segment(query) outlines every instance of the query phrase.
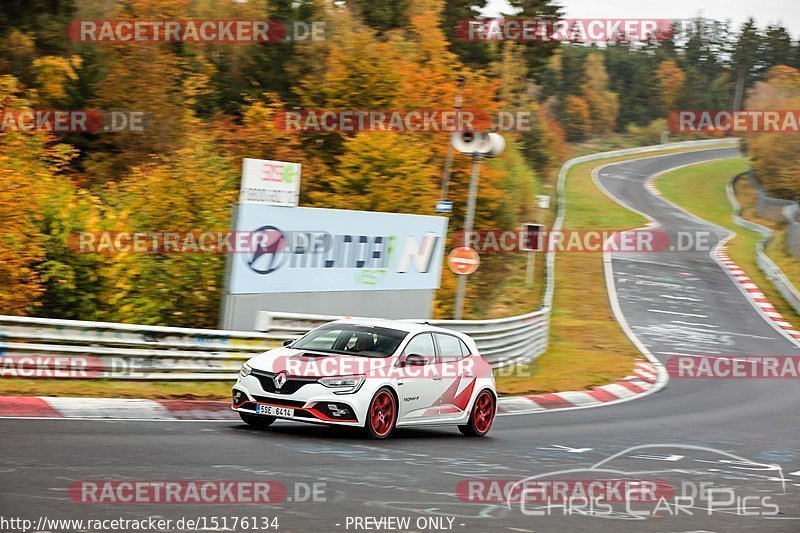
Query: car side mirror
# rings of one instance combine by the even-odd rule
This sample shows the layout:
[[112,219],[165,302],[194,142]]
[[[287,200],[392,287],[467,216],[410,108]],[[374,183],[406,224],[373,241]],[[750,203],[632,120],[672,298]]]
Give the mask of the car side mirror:
[[282,345],[285,347],[289,346],[294,340],[292,339],[288,339],[283,341]]
[[427,363],[426,359],[422,355],[416,354],[409,354],[401,359],[401,366],[425,366]]

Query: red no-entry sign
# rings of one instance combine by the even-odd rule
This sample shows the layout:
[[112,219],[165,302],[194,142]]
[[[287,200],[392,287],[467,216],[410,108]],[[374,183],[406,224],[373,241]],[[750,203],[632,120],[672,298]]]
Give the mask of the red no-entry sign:
[[448,257],[448,266],[455,274],[462,275],[466,275],[474,273],[479,266],[480,262],[478,251],[468,247],[459,247],[452,250]]

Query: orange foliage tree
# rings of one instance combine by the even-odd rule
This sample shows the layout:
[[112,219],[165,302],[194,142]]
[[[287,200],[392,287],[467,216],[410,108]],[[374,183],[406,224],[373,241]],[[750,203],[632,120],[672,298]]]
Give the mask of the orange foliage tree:
[[[800,201],[800,133],[752,133],[747,136],[748,151],[753,160],[754,168],[761,183],[775,195]],[[756,84],[746,103],[746,110],[793,110],[800,109],[800,70],[785,66],[776,66],[769,71],[765,81]]]

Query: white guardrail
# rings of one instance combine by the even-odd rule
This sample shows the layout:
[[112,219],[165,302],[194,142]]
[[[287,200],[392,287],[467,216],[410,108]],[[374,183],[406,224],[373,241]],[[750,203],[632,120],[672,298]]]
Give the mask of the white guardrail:
[[790,306],[800,315],[800,293],[783,272],[767,255],[765,250],[773,236],[773,231],[769,228],[745,219],[741,217],[741,207],[735,195],[734,186],[737,180],[749,176],[749,171],[732,178],[726,185],[726,192],[733,209],[733,214],[732,218],[735,224],[755,232],[763,236],[756,245],[756,263]]
[[[94,377],[135,380],[234,380],[241,363],[255,354],[280,345],[283,340],[296,338],[316,326],[341,317],[335,316],[272,312],[263,312],[259,317],[259,332],[249,332],[167,327],[9,316],[0,315],[0,355],[4,358],[29,358],[44,367],[80,366],[75,372],[65,371],[53,372],[52,377]],[[496,368],[533,360],[545,352],[548,346],[550,315],[554,291],[555,252],[548,249],[546,265],[546,288],[541,308],[530,313],[506,318],[481,320],[428,320],[429,324],[466,333],[474,339],[483,357]],[[593,154],[568,160],[561,168],[557,181],[558,213],[552,231],[558,231],[562,228],[565,210],[564,187],[567,173],[573,166],[581,163],[614,157],[709,145],[720,145],[720,140],[676,143]],[[4,364],[0,369],[5,377],[11,376]],[[19,377],[25,377],[18,367],[11,366]]]

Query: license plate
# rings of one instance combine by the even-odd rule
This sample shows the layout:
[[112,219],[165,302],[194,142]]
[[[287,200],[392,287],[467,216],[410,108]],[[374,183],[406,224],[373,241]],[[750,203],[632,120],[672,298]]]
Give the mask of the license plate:
[[257,413],[265,415],[286,418],[294,418],[294,409],[265,404],[257,404]]

